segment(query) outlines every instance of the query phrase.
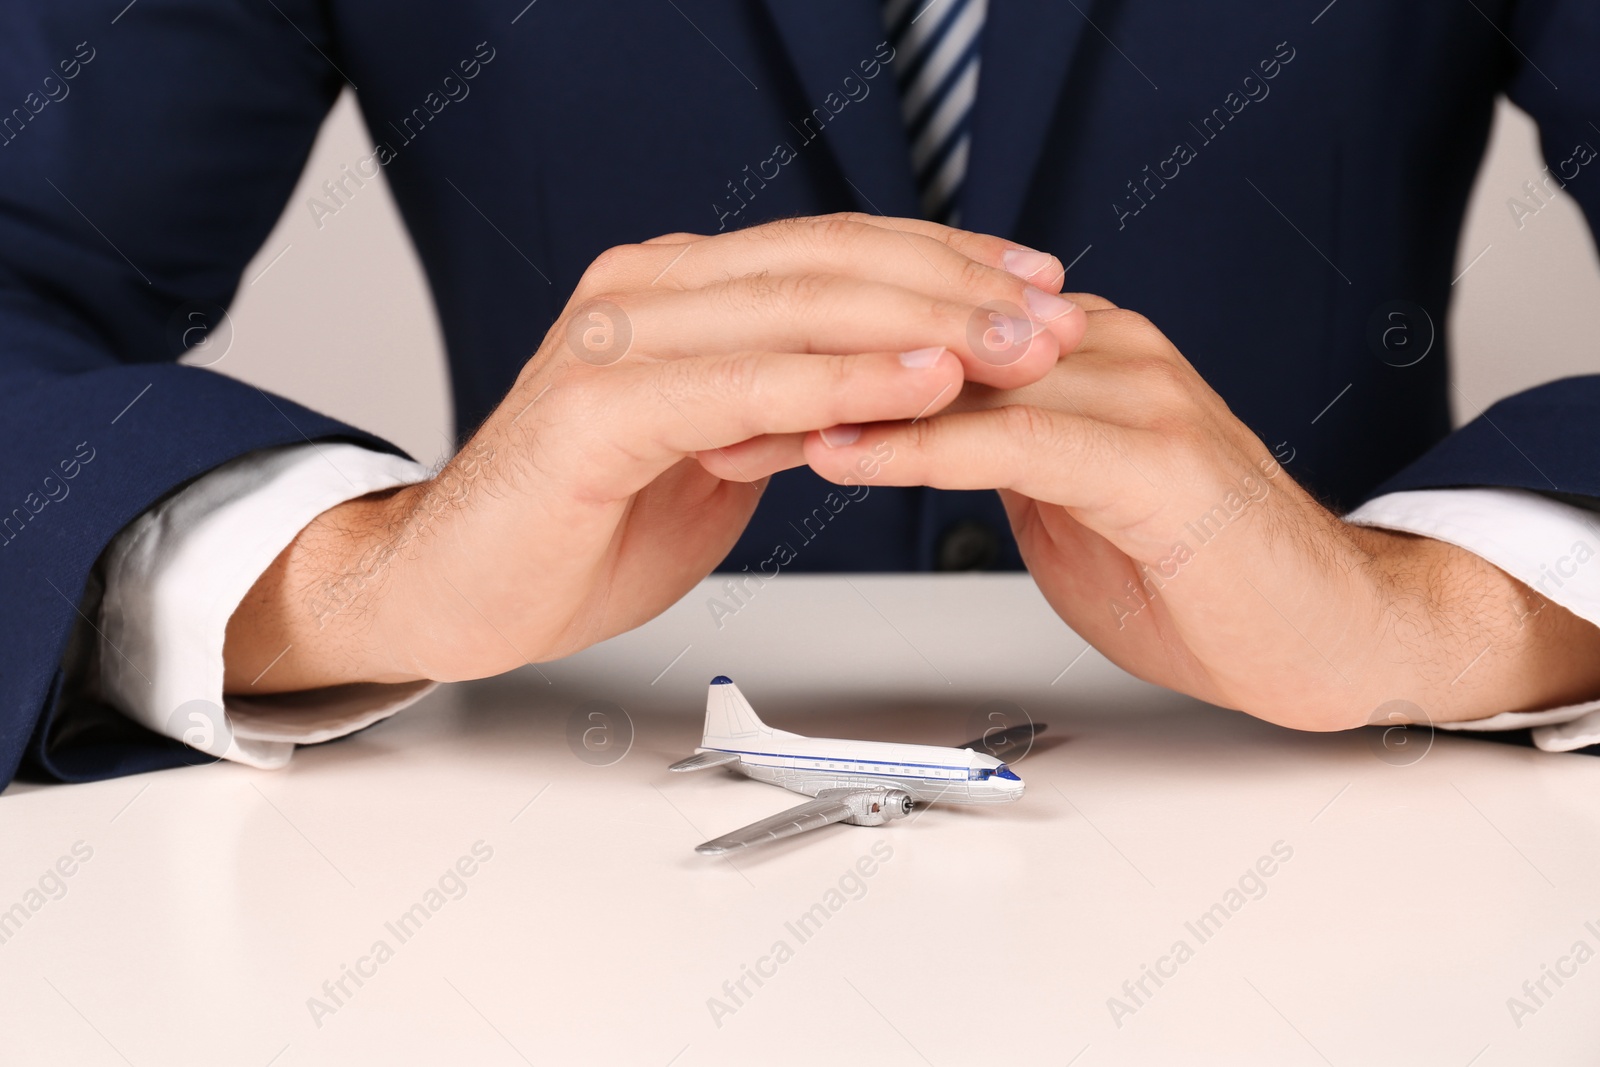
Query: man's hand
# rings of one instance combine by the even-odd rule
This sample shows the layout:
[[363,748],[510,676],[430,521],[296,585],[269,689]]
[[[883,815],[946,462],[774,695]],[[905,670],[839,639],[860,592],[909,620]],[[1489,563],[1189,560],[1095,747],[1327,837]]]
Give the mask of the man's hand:
[[997,354],[969,337],[981,304],[999,302],[1015,309],[1060,301],[1022,279],[1060,284],[1062,269],[1054,257],[928,223],[850,215],[786,221],[710,238],[681,234],[607,251],[588,269],[571,301],[502,403],[449,465],[428,482],[342,504],[313,521],[262,577],[229,621],[225,658],[228,691],[272,692],[360,681],[452,680],[488,676],[528,662],[559,657],[642,623],[673,603],[725,556],[749,518],[772,466],[729,469],[726,481],[694,458],[752,439],[788,441],[833,424],[915,419],[939,411],[959,394],[964,379],[1008,389],[1039,379],[1058,362],[1059,336],[1023,318],[1008,327],[1022,340]]
[[1073,296],[1089,320],[1083,341],[1046,378],[1016,389],[969,387],[958,404],[934,419],[867,427],[852,444],[832,448],[815,433],[803,442],[803,456],[821,475],[837,481],[885,441],[894,449],[875,482],[960,489],[1000,487],[1025,559],[1044,594],[1063,619],[1117,664],[1145,679],[1285,725],[1323,731],[1363,725],[1407,700],[1433,721],[1467,720],[1509,710],[1531,710],[1600,697],[1600,632],[1473,554],[1439,541],[1344,524],[1296,484],[1153,324],[1094,296]]

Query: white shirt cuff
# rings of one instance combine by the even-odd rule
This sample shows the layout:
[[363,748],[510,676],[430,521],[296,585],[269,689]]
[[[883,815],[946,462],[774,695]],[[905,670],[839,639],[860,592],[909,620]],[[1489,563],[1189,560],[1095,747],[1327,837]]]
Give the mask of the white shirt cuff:
[[101,605],[100,689],[106,701],[150,729],[181,740],[211,754],[268,770],[288,763],[295,745],[333,739],[383,719],[423,696],[434,683],[352,685],[304,692],[245,697],[223,694],[223,654],[227,622],[255,582],[307,524],[331,507],[370,493],[423,480],[430,472],[411,460],[345,443],[308,443],[253,452],[222,465],[145,512],[116,537],[104,556],[105,589]]
[[[1403,491],[1378,497],[1345,516],[1348,522],[1423,535],[1455,545],[1483,558],[1582,619],[1600,626],[1600,516],[1586,509],[1525,490],[1496,488]],[[1581,704],[1533,712],[1507,712],[1480,720],[1436,724],[1446,730],[1506,730],[1528,727],[1536,746],[1547,751],[1567,751],[1600,743],[1600,699]]]

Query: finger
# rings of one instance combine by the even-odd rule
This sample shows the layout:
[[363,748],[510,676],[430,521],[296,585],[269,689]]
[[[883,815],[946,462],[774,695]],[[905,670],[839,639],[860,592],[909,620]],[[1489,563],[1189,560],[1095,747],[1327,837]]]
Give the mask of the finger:
[[756,350],[845,354],[861,352],[946,348],[958,355],[967,379],[1005,388],[1039,379],[1054,365],[1061,351],[1077,344],[1088,324],[1077,305],[1034,289],[1024,298],[1029,310],[937,297],[889,283],[826,275],[742,277],[682,293],[658,289],[619,293],[601,303],[580,305],[571,312],[567,330],[569,342],[589,335],[574,328],[599,315],[604,317],[609,348],[601,347],[598,360],[573,346],[574,354],[591,362],[611,362],[620,347],[637,358],[680,359],[688,356]]
[[747,274],[826,274],[891,282],[947,298],[981,302],[993,300],[1020,307],[1029,278],[1040,282],[1036,287],[1053,293],[1059,290],[1060,264],[1054,257],[1010,245],[998,239],[967,235],[927,222],[903,231],[859,220],[869,216],[832,215],[819,218],[789,219],[706,238],[674,233],[637,246],[608,250],[586,274],[579,295],[589,298],[604,290],[625,290],[656,286],[672,289],[696,288]]
[[1058,257],[995,236],[963,230],[926,220],[850,212],[831,216],[877,227],[894,233],[915,234],[939,242],[970,259],[1005,270],[1040,288],[1059,293],[1066,273]]
[[[698,458],[707,471],[723,479],[743,481],[764,478],[783,470],[805,465],[804,444],[806,433],[796,433],[764,435],[723,448],[699,453]],[[960,388],[943,388],[911,418],[913,423],[948,410],[961,393]],[[819,429],[823,442],[831,447],[851,442],[859,431],[859,426],[847,424]]]
[[[863,427],[860,435],[849,444],[829,446],[815,433],[807,435],[803,448],[807,463],[823,477],[838,482],[869,454],[880,457],[882,470],[875,480],[878,484],[968,490],[988,488],[1009,489],[1040,501],[1099,510],[1137,503],[1131,480],[1140,476],[1132,458],[1141,444],[1133,432],[1079,415],[1022,405],[1012,405],[991,411],[949,414],[911,424]],[[885,449],[892,458],[882,459]]]
[[[673,463],[697,453],[726,448],[762,435],[799,433],[843,423],[909,419],[961,387],[960,364],[950,352],[937,353],[932,360],[882,351],[850,356],[822,356],[808,353],[760,352],[598,368],[555,384],[529,408],[540,414],[522,423],[533,436],[542,471],[569,480],[585,494],[611,500],[636,491]],[[565,434],[547,433],[549,426],[571,427]],[[738,480],[755,481],[761,476],[745,471]]]
[[803,446],[805,433],[789,433],[764,435],[731,445],[726,448],[699,452],[696,457],[706,471],[719,478],[730,481],[746,481],[762,479],[783,470],[805,465]]
[[1225,406],[1199,374],[1149,321],[1131,312],[1115,309],[1089,312],[1086,336],[1069,358],[1061,360],[1043,379],[1007,391],[978,386],[964,391],[954,411],[989,410],[1015,403],[1063,410],[1128,427],[1153,428],[1179,421],[1198,423],[1201,413]]
[[710,235],[697,234],[686,232],[676,232],[658,236],[641,242],[644,245],[679,245],[698,242],[707,239]]
[[1125,427],[1146,429],[1172,422],[1181,412],[1199,412],[1210,389],[1198,376],[1166,361],[1149,357],[1113,357],[1100,353],[1074,353],[1038,382],[1004,390],[977,385],[968,387],[951,409],[952,413],[990,411],[1018,404],[1062,411]]
[[1101,296],[1087,293],[1068,292],[1061,294],[1077,303],[1087,311],[1101,311],[1117,309],[1117,305]]

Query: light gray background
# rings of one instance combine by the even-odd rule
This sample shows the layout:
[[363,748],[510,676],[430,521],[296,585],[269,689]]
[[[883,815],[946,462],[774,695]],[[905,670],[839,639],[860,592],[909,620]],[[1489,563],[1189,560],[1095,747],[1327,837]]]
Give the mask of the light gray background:
[[[419,264],[385,184],[371,181],[334,214],[315,219],[310,204],[322,185],[372,150],[352,96],[347,92],[334,109],[280,222],[246,272],[232,313],[232,342],[213,368],[274,391],[385,437],[426,462],[447,457],[453,435],[440,335]],[[1454,346],[1454,412],[1461,423],[1498,398],[1553,378],[1600,370],[1600,275],[1593,241],[1575,203],[1563,193],[1518,226],[1506,202],[1543,177],[1535,127],[1523,113],[1501,102],[1489,154],[1478,180],[1460,248],[1450,331]],[[1600,181],[1588,168],[1574,181]]]

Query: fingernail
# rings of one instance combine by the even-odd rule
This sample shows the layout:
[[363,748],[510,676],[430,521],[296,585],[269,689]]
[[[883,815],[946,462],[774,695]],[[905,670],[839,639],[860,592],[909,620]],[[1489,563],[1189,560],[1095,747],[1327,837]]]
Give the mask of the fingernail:
[[861,426],[854,424],[842,424],[819,431],[821,438],[828,447],[834,448],[852,444],[861,437]]
[[1006,271],[1027,281],[1043,271],[1057,267],[1055,258],[1047,253],[1025,249],[1012,249],[1003,253],[1003,266]]
[[1050,322],[1060,318],[1071,312],[1076,306],[1073,302],[1063,297],[1030,286],[1025,289],[1025,300],[1031,313],[1038,322]]
[[938,359],[945,349],[940,345],[901,352],[898,357],[902,365],[908,368],[926,368],[932,366]]

